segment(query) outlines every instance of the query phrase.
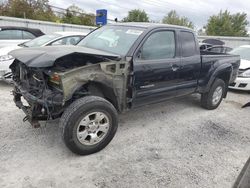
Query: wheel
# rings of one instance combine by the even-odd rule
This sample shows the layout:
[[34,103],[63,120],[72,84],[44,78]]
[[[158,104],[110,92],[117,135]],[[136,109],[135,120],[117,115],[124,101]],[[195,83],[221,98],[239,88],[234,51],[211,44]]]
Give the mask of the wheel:
[[74,102],[66,109],[61,118],[60,124],[63,130],[63,139],[67,147],[73,152],[80,155],[86,155],[94,153],[99,151],[106,147],[113,138],[116,132],[118,125],[117,112],[113,105],[109,102],[101,97],[93,96],[88,96],[83,98],[79,99]]
[[202,94],[201,99],[201,106],[206,109],[211,110],[216,109],[220,104],[223,98],[225,92],[226,86],[225,82],[223,80],[219,79],[215,79],[215,80],[208,93],[206,93]]

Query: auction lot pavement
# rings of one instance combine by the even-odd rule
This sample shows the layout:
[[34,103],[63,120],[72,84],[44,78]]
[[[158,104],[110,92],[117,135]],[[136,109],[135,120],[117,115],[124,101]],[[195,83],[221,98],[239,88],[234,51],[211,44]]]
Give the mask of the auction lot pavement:
[[63,144],[57,121],[51,122],[39,129],[32,129],[28,123],[22,121],[24,113],[16,108],[10,95],[11,87],[5,84],[0,84],[0,187],[16,187],[33,188],[56,187],[60,188],[75,187],[89,188],[122,187],[136,188],[169,187],[231,187],[240,171],[250,154],[250,107],[241,110],[242,105],[250,101],[250,94],[238,92],[230,92],[227,98],[217,110],[209,111],[202,109],[199,105],[199,95],[194,95],[179,99],[170,100],[165,102],[140,108],[120,116],[120,126],[114,139],[105,149],[98,153],[87,156],[78,156],[70,152]]

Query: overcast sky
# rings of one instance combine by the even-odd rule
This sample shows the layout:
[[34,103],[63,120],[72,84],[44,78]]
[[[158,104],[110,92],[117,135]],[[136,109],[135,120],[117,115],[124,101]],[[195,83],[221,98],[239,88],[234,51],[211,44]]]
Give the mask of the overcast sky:
[[244,12],[248,14],[248,19],[250,22],[250,5],[249,0],[175,0],[177,1],[169,0],[127,0],[123,1],[113,0],[50,0],[50,4],[58,7],[66,8],[71,5],[74,4],[81,8],[88,13],[95,13],[96,9],[108,9],[108,18],[113,19],[117,17],[120,20],[127,15],[127,12],[132,9],[144,9],[148,14],[151,20],[156,21],[160,21],[169,11],[173,9],[177,11],[179,15],[188,17],[199,29],[206,24],[206,22],[210,15],[217,14],[221,9],[223,10],[228,9],[231,13],[240,12]]

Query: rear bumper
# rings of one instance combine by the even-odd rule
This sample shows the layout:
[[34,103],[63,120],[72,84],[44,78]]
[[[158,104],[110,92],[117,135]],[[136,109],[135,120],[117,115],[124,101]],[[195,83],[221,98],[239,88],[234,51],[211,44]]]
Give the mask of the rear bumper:
[[229,88],[232,89],[239,90],[250,91],[250,78],[246,78],[238,77],[234,82],[229,85]]

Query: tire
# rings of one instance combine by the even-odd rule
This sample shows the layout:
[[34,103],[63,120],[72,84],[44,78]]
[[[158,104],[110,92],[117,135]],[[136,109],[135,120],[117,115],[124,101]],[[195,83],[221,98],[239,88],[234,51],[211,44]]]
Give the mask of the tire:
[[81,155],[86,155],[98,152],[107,146],[113,138],[117,130],[118,124],[117,112],[113,105],[109,102],[101,97],[93,96],[86,96],[86,97],[79,99],[74,102],[66,109],[61,118],[60,125],[63,131],[62,135],[66,146],[74,153]]
[[[217,78],[212,85],[209,91],[210,92],[204,93],[201,96],[201,106],[206,109],[211,110],[216,109],[220,104],[224,96],[226,89],[226,85],[224,81],[220,79]],[[220,97],[219,94],[216,101],[215,99],[216,93],[214,92],[217,92],[220,93]],[[218,92],[220,90],[217,88],[221,88],[221,92],[222,93]]]

